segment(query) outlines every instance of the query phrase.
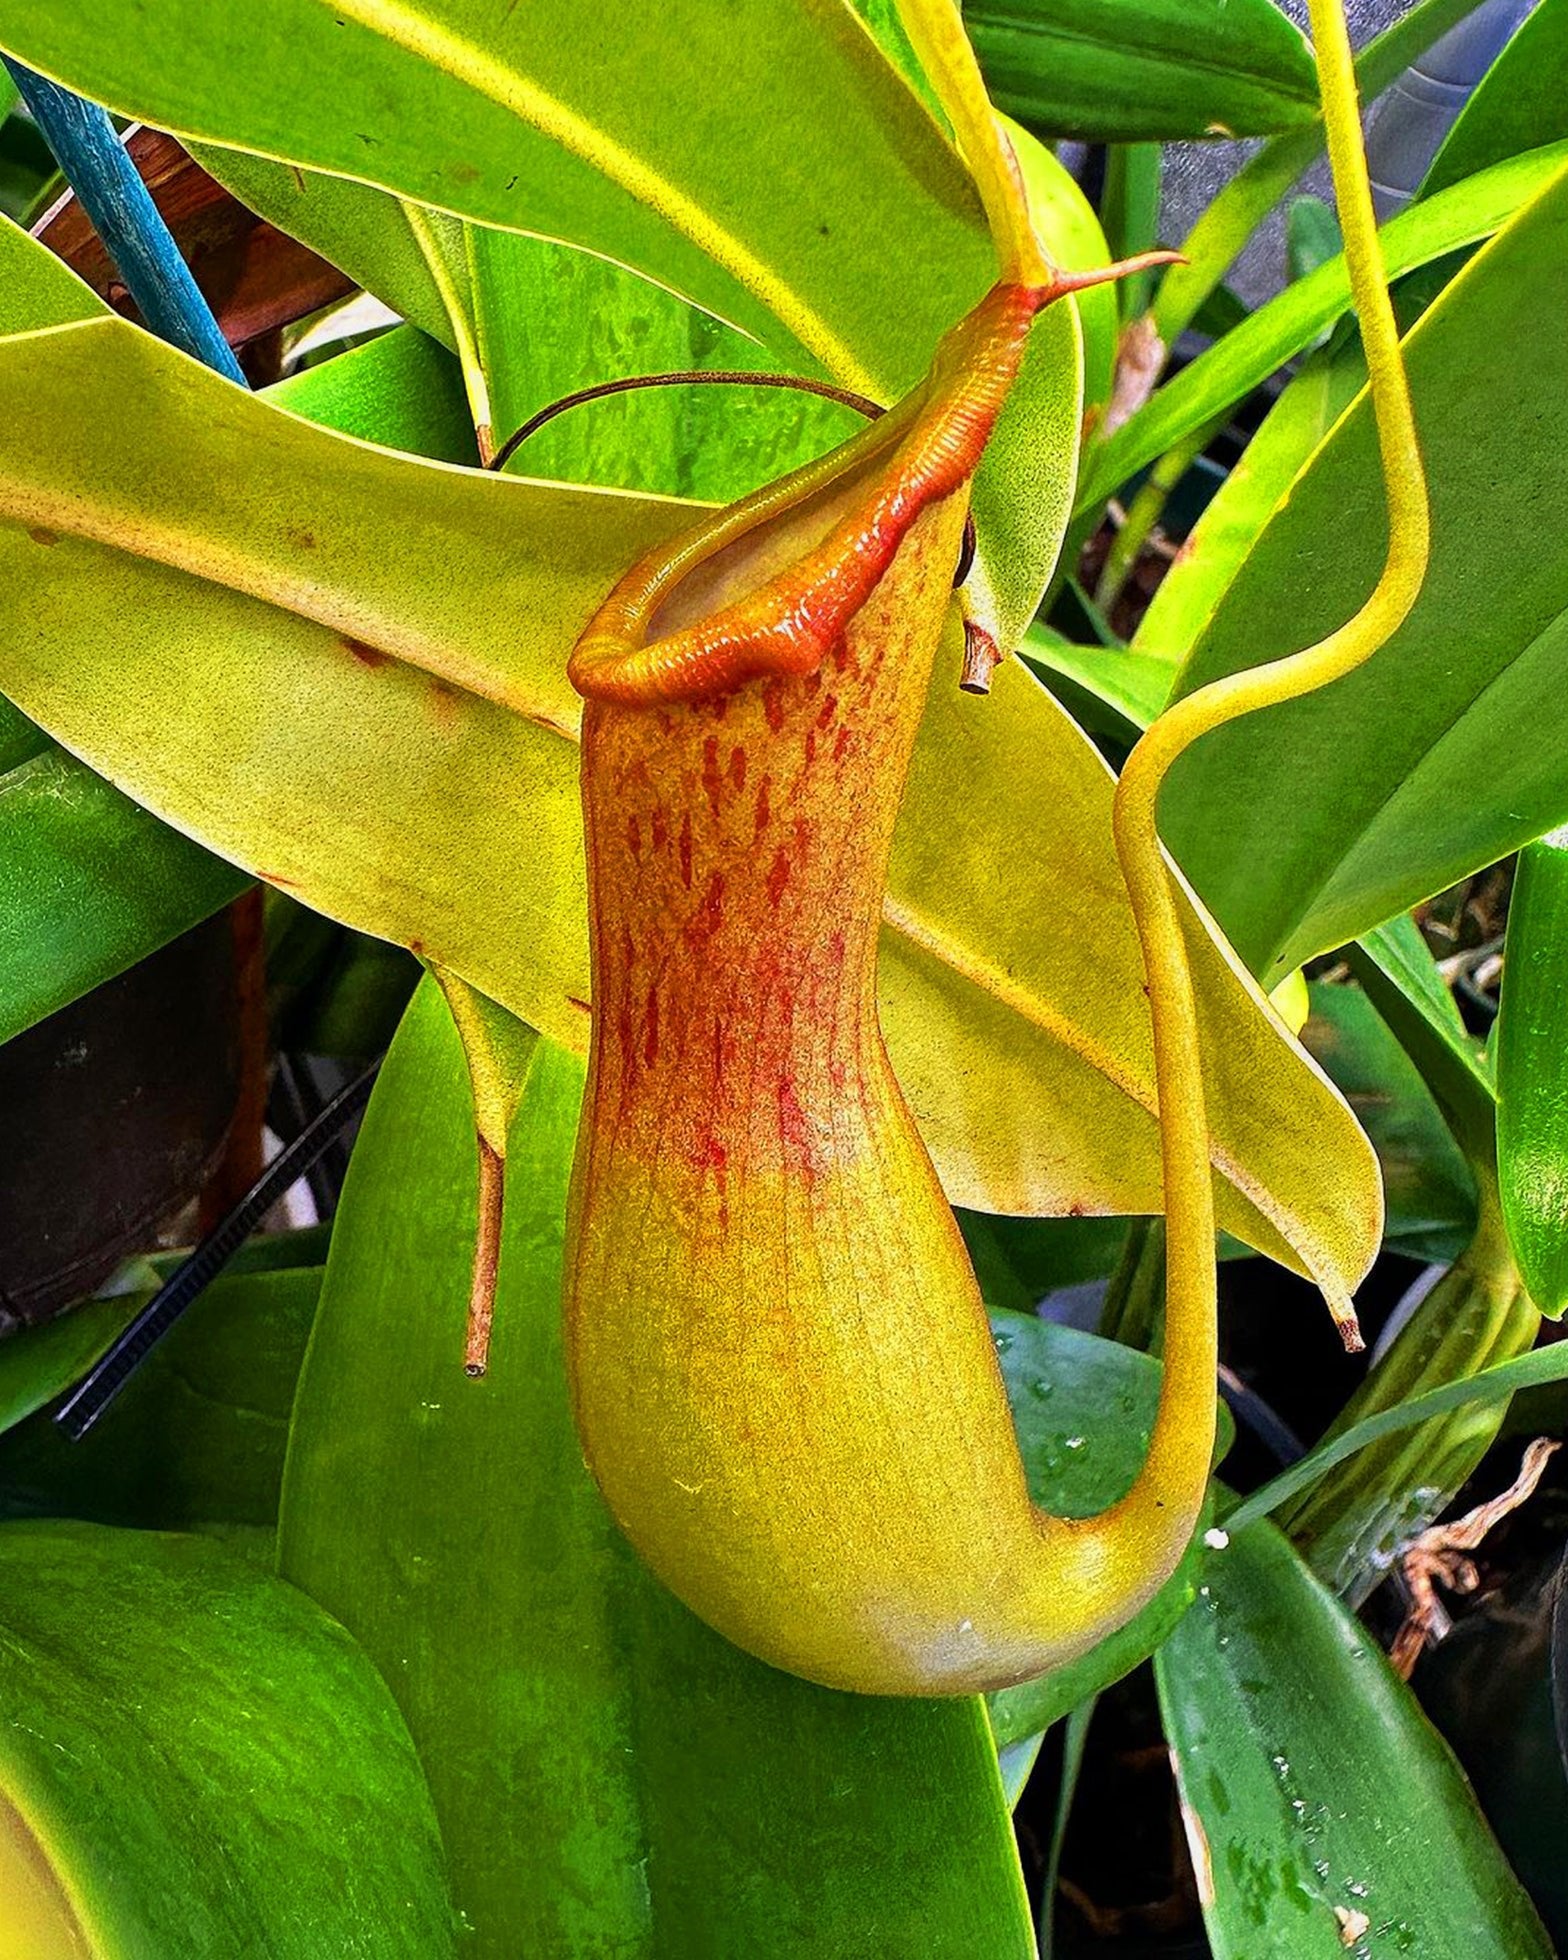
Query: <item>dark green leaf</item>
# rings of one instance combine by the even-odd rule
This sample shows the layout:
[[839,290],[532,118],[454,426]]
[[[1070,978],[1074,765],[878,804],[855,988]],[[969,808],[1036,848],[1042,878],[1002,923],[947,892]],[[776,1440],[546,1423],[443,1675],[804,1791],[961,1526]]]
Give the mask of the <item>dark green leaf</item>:
[[[117,1402],[82,1443],[68,1442],[44,1411],[0,1437],[0,1516],[74,1517],[158,1529],[185,1529],[210,1524],[274,1527],[292,1400],[321,1285],[319,1267],[229,1274],[216,1281],[141,1367]],[[80,1319],[106,1330],[99,1346],[149,1295],[90,1305],[56,1324],[62,1333]]]
[[347,1620],[387,1674],[424,1754],[474,1955],[594,1951],[691,1956],[887,1953],[1027,1955],[1029,1931],[989,1732],[978,1701],[906,1704],[828,1693],[762,1667],[707,1630],[648,1578],[615,1532],[583,1467],[562,1380],[559,1338],[559,1240],[582,1067],[541,1041],[508,1150],[509,1196],[490,1374],[478,1384],[463,1376],[462,1345],[474,1203],[472,1122],[457,1036],[433,987],[417,996],[371,1105],[337,1224],[318,1330],[301,1386],[281,1524],[283,1571]]
[[0,913],[6,924],[0,939],[0,1041],[9,1039],[173,940],[246,889],[248,877],[166,826],[51,742],[0,777]]
[[1310,988],[1311,1016],[1303,1030],[1302,1041],[1344,1094],[1374,1143],[1383,1174],[1387,1212],[1386,1247],[1422,1260],[1448,1262],[1457,1257],[1472,1236],[1476,1215],[1476,1182],[1418,1070],[1360,987],[1319,983]]
[[1215,1960],[1345,1960],[1345,1956],[1419,1955],[1421,1960],[1552,1960],[1550,1943],[1479,1813],[1473,1795],[1448,1750],[1365,1632],[1310,1575],[1278,1532],[1264,1524],[1237,1536],[1211,1562],[1200,1599],[1155,1659],[1157,1679]]
[[[993,1313],[993,1329],[1033,1499],[1054,1514],[1089,1516],[1121,1498],[1132,1482],[1145,1453],[1158,1397],[1159,1368],[1149,1356],[1096,1336],[1016,1313]],[[1175,1574],[1135,1618],[1078,1660],[1036,1680],[990,1695],[988,1704],[998,1743],[1004,1746],[1041,1731],[1140,1664],[1165,1639],[1192,1601],[1205,1554],[1200,1530]]]
[[1313,63],[1301,35],[1269,0],[1096,0],[966,0],[963,15],[994,102],[1045,137],[1074,137],[1096,142],[1271,133],[1314,118],[1317,100]]
[[1442,1110],[1455,1139],[1482,1176],[1490,1178],[1495,1166],[1496,1089],[1479,1043],[1465,1030],[1458,1008],[1412,916],[1404,914],[1368,932],[1346,951],[1353,971],[1410,1058]]
[[[11,1955],[90,1953],[105,1960],[173,1960],[174,1956],[268,1955],[270,1960],[439,1960],[454,1949],[435,1824],[419,1766],[392,1699],[355,1643],[301,1594],[203,1540],[75,1524],[11,1525],[0,1531],[0,1801],[0,1949]],[[59,1940],[70,1926],[81,1944],[30,1944],[25,1913],[41,1894]],[[18,1872],[40,1886],[31,1900]]]
[[[1213,734],[1177,764],[1162,804],[1163,827],[1174,851],[1250,966],[1267,980],[1355,937],[1562,821],[1568,813],[1568,750],[1540,736],[1557,721],[1564,685],[1568,588],[1557,494],[1568,427],[1568,358],[1540,323],[1568,308],[1568,257],[1557,248],[1568,205],[1568,178],[1558,177],[1473,260],[1407,337],[1407,355],[1433,499],[1434,555],[1424,590],[1405,625],[1364,668],[1314,695]],[[1183,690],[1306,645],[1347,618],[1371,588],[1382,562],[1387,519],[1365,396],[1338,424],[1279,507],[1203,633],[1182,677]]]
[[1521,852],[1510,906],[1504,988],[1495,1039],[1498,1089],[1497,1138],[1502,1203],[1513,1252],[1532,1298],[1542,1311],[1557,1318],[1568,1304],[1568,832],[1557,832]]

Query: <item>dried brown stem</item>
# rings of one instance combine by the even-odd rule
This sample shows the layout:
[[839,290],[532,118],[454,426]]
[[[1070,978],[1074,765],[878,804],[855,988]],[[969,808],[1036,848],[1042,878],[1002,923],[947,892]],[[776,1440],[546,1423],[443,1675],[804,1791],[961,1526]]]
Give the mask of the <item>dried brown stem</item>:
[[501,1242],[504,1172],[503,1159],[483,1137],[478,1137],[478,1209],[464,1360],[465,1372],[472,1377],[482,1377],[487,1370]]

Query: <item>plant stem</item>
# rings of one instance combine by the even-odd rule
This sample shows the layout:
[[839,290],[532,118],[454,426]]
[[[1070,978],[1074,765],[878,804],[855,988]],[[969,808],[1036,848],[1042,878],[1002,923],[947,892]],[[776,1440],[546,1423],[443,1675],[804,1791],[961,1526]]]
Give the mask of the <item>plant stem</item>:
[[[1157,246],[1162,175],[1162,147],[1157,143],[1112,144],[1108,149],[1101,217],[1111,258],[1126,259]],[[1118,294],[1120,318],[1125,321],[1138,318],[1148,307],[1153,281],[1152,269],[1131,276],[1122,283]]]
[[1131,1222],[1122,1254],[1108,1284],[1099,1330],[1102,1336],[1148,1353],[1158,1353],[1165,1270],[1164,1221],[1157,1218],[1137,1218]]
[[[1433,1522],[1462,1487],[1495,1439],[1509,1405],[1494,1399],[1439,1416],[1371,1446],[1329,1474],[1280,1515],[1279,1521],[1303,1547],[1309,1562],[1324,1582],[1356,1605],[1382,1580],[1401,1548]],[[1477,1228],[1471,1244],[1425,1299],[1334,1423],[1324,1441],[1434,1388],[1461,1381],[1531,1349],[1542,1318],[1523,1288],[1504,1230],[1495,1177],[1478,1173],[1482,1193]]]
[[104,111],[6,57],[4,63],[151,332],[244,387],[247,381],[153,200]]
[[1196,429],[1156,461],[1147,479],[1132,498],[1121,526],[1115,536],[1096,585],[1095,604],[1106,615],[1115,605],[1154,527],[1158,523],[1172,493],[1220,427],[1228,420],[1228,413]]
[[494,454],[493,424],[488,385],[468,299],[461,293],[432,221],[432,214],[413,201],[401,200],[399,206],[432,280],[451,327],[482,466],[490,467]]

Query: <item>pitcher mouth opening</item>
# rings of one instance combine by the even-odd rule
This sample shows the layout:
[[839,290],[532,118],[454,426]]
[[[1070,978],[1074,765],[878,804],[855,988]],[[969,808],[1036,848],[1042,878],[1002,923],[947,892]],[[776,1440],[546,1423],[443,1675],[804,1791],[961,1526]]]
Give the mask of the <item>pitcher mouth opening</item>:
[[947,336],[926,379],[880,420],[819,460],[714,517],[631,568],[589,624],[572,655],[569,678],[584,698],[633,707],[712,699],[754,678],[805,674],[818,667],[877,585],[920,512],[964,489],[977,466],[1018,366],[1030,324],[1047,295],[1039,288],[1000,284]]

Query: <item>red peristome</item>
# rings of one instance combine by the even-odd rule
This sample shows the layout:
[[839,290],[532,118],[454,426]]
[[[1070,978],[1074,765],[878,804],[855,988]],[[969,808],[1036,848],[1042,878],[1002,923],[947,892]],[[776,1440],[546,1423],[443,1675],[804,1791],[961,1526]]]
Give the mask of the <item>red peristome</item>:
[[[1050,294],[1037,287],[998,285],[944,344],[925,389],[843,450],[722,515],[687,560],[674,566],[666,546],[631,570],[590,623],[572,656],[569,677],[585,698],[634,706],[725,697],[750,678],[772,677],[765,699],[769,727],[778,733],[781,696],[772,691],[783,678],[813,673],[838,647],[848,623],[872,595],[919,513],[961,490],[972,476],[1014,378],[1032,319]],[[831,480],[836,459],[845,466],[884,447],[888,460],[849,513],[789,569],[695,623],[647,644],[645,637],[659,605],[692,570],[764,519],[770,509],[785,510]]]

